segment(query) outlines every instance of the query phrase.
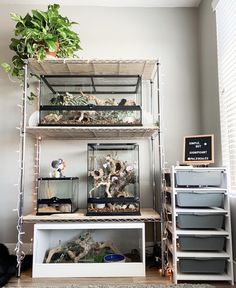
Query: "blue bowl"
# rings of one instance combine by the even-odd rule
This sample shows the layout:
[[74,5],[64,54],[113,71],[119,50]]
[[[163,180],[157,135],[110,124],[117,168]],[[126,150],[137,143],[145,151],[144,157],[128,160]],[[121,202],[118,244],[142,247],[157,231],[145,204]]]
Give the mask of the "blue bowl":
[[119,262],[125,262],[125,257],[123,255],[119,254],[109,254],[105,256],[104,257],[104,262],[108,263]]

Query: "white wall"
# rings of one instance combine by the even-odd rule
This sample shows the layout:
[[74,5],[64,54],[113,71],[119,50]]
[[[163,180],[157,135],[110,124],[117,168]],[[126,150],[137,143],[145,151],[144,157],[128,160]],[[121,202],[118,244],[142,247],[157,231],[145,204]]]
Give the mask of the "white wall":
[[[128,59],[132,58],[151,59],[160,59],[161,65],[161,95],[163,99],[163,108],[166,160],[170,165],[182,160],[182,154],[183,136],[200,133],[199,100],[199,73],[198,50],[198,10],[194,8],[165,9],[151,8],[130,8],[64,7],[60,12],[72,20],[80,22],[80,26],[76,28],[80,35],[83,50],[79,55],[84,58],[114,59],[119,58]],[[0,219],[0,242],[16,242],[16,214],[11,210],[16,206],[17,192],[13,184],[17,182],[18,170],[17,156],[18,134],[15,128],[20,120],[20,113],[15,105],[20,101],[21,91],[17,84],[10,82],[6,74],[1,70],[0,75],[0,117],[1,145],[0,150],[2,162],[0,185],[1,200]],[[11,54],[8,48],[9,41],[12,36],[13,23],[9,16],[10,12],[24,14],[33,8],[44,9],[46,7],[14,6],[2,5],[0,23],[0,62],[9,61]],[[146,206],[150,205],[151,201],[150,187],[151,183],[146,167],[148,163],[142,161],[143,179],[143,186],[148,195],[141,195]],[[31,212],[32,200],[32,190],[28,188],[25,197],[26,206],[25,213]],[[53,159],[56,147],[49,142],[48,163]],[[71,153],[76,153],[77,144],[83,151],[84,147],[76,143]],[[27,168],[27,176],[32,172]],[[145,145],[144,140],[140,145]]]
[[212,0],[205,0],[201,2],[199,9],[199,62],[200,88],[201,106],[200,110],[201,128],[202,133],[207,134],[214,134],[215,138],[215,165],[221,165],[221,149],[220,126],[219,101],[218,88],[217,52],[216,31],[216,23],[215,14],[213,11],[211,4]]

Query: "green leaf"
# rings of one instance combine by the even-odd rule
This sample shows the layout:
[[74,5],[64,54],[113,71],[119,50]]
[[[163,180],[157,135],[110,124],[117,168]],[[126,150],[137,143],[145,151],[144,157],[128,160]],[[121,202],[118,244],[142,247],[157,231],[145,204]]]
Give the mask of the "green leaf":
[[17,14],[14,13],[10,13],[11,19],[14,21],[19,22],[23,24],[24,24],[24,22],[21,16]]
[[31,47],[33,46],[28,43],[27,44],[27,51],[29,55],[33,55],[34,51],[33,47]]
[[51,40],[55,42],[56,42],[57,39],[56,39],[55,35],[51,34],[48,33],[45,37],[46,42],[47,41]]
[[44,12],[39,10],[32,10],[32,13],[35,18],[40,20],[47,21],[47,13]]
[[11,76],[17,77],[21,74],[20,73],[18,69],[17,68],[13,68],[11,74],[13,75]]
[[29,27],[30,25],[31,20],[32,22],[32,17],[28,12],[23,19],[23,20],[25,24],[25,25]]
[[10,73],[12,69],[12,68],[9,64],[5,63],[2,63],[1,65],[5,71],[5,72]]
[[59,10],[60,6],[59,4],[51,4],[53,5],[48,5],[48,10],[51,10],[55,12]]
[[24,61],[17,55],[16,55],[12,58],[12,62],[16,68],[17,67],[22,68],[24,65]]
[[12,37],[11,42],[9,46],[10,49],[15,51],[18,44],[19,44],[19,40],[15,38],[13,38]]
[[50,52],[55,52],[57,49],[55,41],[53,41],[49,40],[48,42],[47,40],[48,47]]
[[75,25],[80,25],[79,22],[70,22],[70,26]]
[[40,30],[42,26],[42,24],[36,20],[32,20],[31,22],[34,26],[35,27],[39,28]]
[[35,54],[37,58],[37,59],[41,61],[45,59],[46,55],[46,52],[44,48],[42,46],[38,51],[37,50]]

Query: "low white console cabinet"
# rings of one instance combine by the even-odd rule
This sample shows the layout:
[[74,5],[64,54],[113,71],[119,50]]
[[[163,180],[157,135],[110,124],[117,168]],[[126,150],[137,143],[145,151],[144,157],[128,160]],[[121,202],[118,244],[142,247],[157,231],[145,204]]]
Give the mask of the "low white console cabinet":
[[[145,224],[141,222],[128,223],[124,222],[118,223],[114,222],[102,223],[52,223],[47,223],[34,224],[33,264],[33,277],[126,277],[145,276]],[[125,262],[118,262],[106,263],[100,258],[100,264],[84,257],[76,264],[72,260],[68,263],[58,263],[58,260],[48,262],[49,258],[48,252],[56,247],[62,247],[61,251],[55,250],[59,258],[64,253],[71,249],[69,245],[77,239],[84,239],[87,235],[91,244],[96,247],[96,243],[111,243],[115,249],[125,256]],[[138,260],[127,262],[130,254],[135,251],[138,253]],[[81,251],[86,248],[82,247]]]

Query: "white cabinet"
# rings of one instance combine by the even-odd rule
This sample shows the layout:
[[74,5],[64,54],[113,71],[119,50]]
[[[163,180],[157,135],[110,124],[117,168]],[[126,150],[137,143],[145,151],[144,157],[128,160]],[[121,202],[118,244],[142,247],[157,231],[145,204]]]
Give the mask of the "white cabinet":
[[164,190],[165,200],[166,230],[166,242],[168,263],[173,274],[173,278],[175,283],[182,280],[209,281],[230,281],[233,285],[233,272],[231,227],[228,192],[227,171],[223,168],[198,168],[183,166],[173,166],[170,171],[165,174],[165,186]]
[[[144,223],[109,223],[60,223],[34,224],[34,240],[33,263],[33,277],[132,277],[145,276],[145,236]],[[98,258],[96,248],[97,243],[105,243],[107,239],[111,239],[109,241],[122,255],[126,255],[126,262],[100,263],[94,263],[89,257],[79,263],[47,263],[48,255],[45,259],[46,251],[58,246],[62,247],[61,252],[70,249],[70,241],[75,240],[84,235],[89,233],[89,240],[92,253]],[[131,255],[130,247],[138,253],[134,262],[128,256]]]
[[[160,109],[158,67],[158,61],[141,60],[123,61],[117,61],[62,59],[46,60],[42,62],[38,62],[30,58],[25,67],[25,83],[24,88],[21,133],[21,171],[19,201],[19,219],[17,228],[18,232],[17,256],[19,265],[18,274],[20,276],[21,249],[23,229],[23,223],[34,223],[34,243],[33,277],[86,277],[99,276],[103,277],[118,276],[145,276],[145,255],[144,222],[154,222],[154,232],[156,231],[155,222],[162,222],[160,193],[155,182],[157,172],[161,170],[161,156]],[[40,172],[41,150],[45,140],[55,141],[60,140],[66,146],[66,140],[91,140],[95,141],[104,140],[130,141],[134,139],[146,139],[150,154],[151,172],[152,203],[152,207],[145,209],[141,208],[140,215],[86,216],[86,211],[79,204],[79,210],[74,213],[64,214],[40,215],[31,214],[23,215],[25,187],[24,178],[26,155],[26,137],[33,139],[35,147],[35,172],[35,195],[37,195],[38,177],[42,177]],[[117,75],[124,78],[130,75],[138,75],[149,84],[148,90],[149,95],[148,99],[143,99],[148,110],[146,115],[142,115],[144,119],[143,126],[92,126],[68,126],[58,125],[38,125],[34,122],[31,126],[27,126],[27,103],[26,98],[29,92],[27,83],[29,71],[39,76],[44,75],[59,77],[63,75],[68,78],[77,75],[97,75]],[[84,231],[93,229],[96,237],[100,237],[102,231],[106,234],[108,230],[113,232],[121,246],[121,250],[125,247],[123,240],[127,240],[124,231],[129,234],[129,239],[133,239],[141,255],[141,261],[136,263],[118,263],[111,269],[104,263],[71,263],[67,264],[55,263],[43,264],[43,258],[46,251],[62,240],[69,241],[75,231]],[[78,191],[87,197],[87,190]],[[38,102],[38,110],[40,111],[42,105]],[[81,90],[81,85],[77,83],[76,87]],[[154,242],[157,238],[156,232],[154,233]],[[121,231],[123,238],[118,237]],[[159,122],[159,127],[154,124]],[[159,209],[157,203],[159,198]],[[160,150],[156,153],[155,149]]]

